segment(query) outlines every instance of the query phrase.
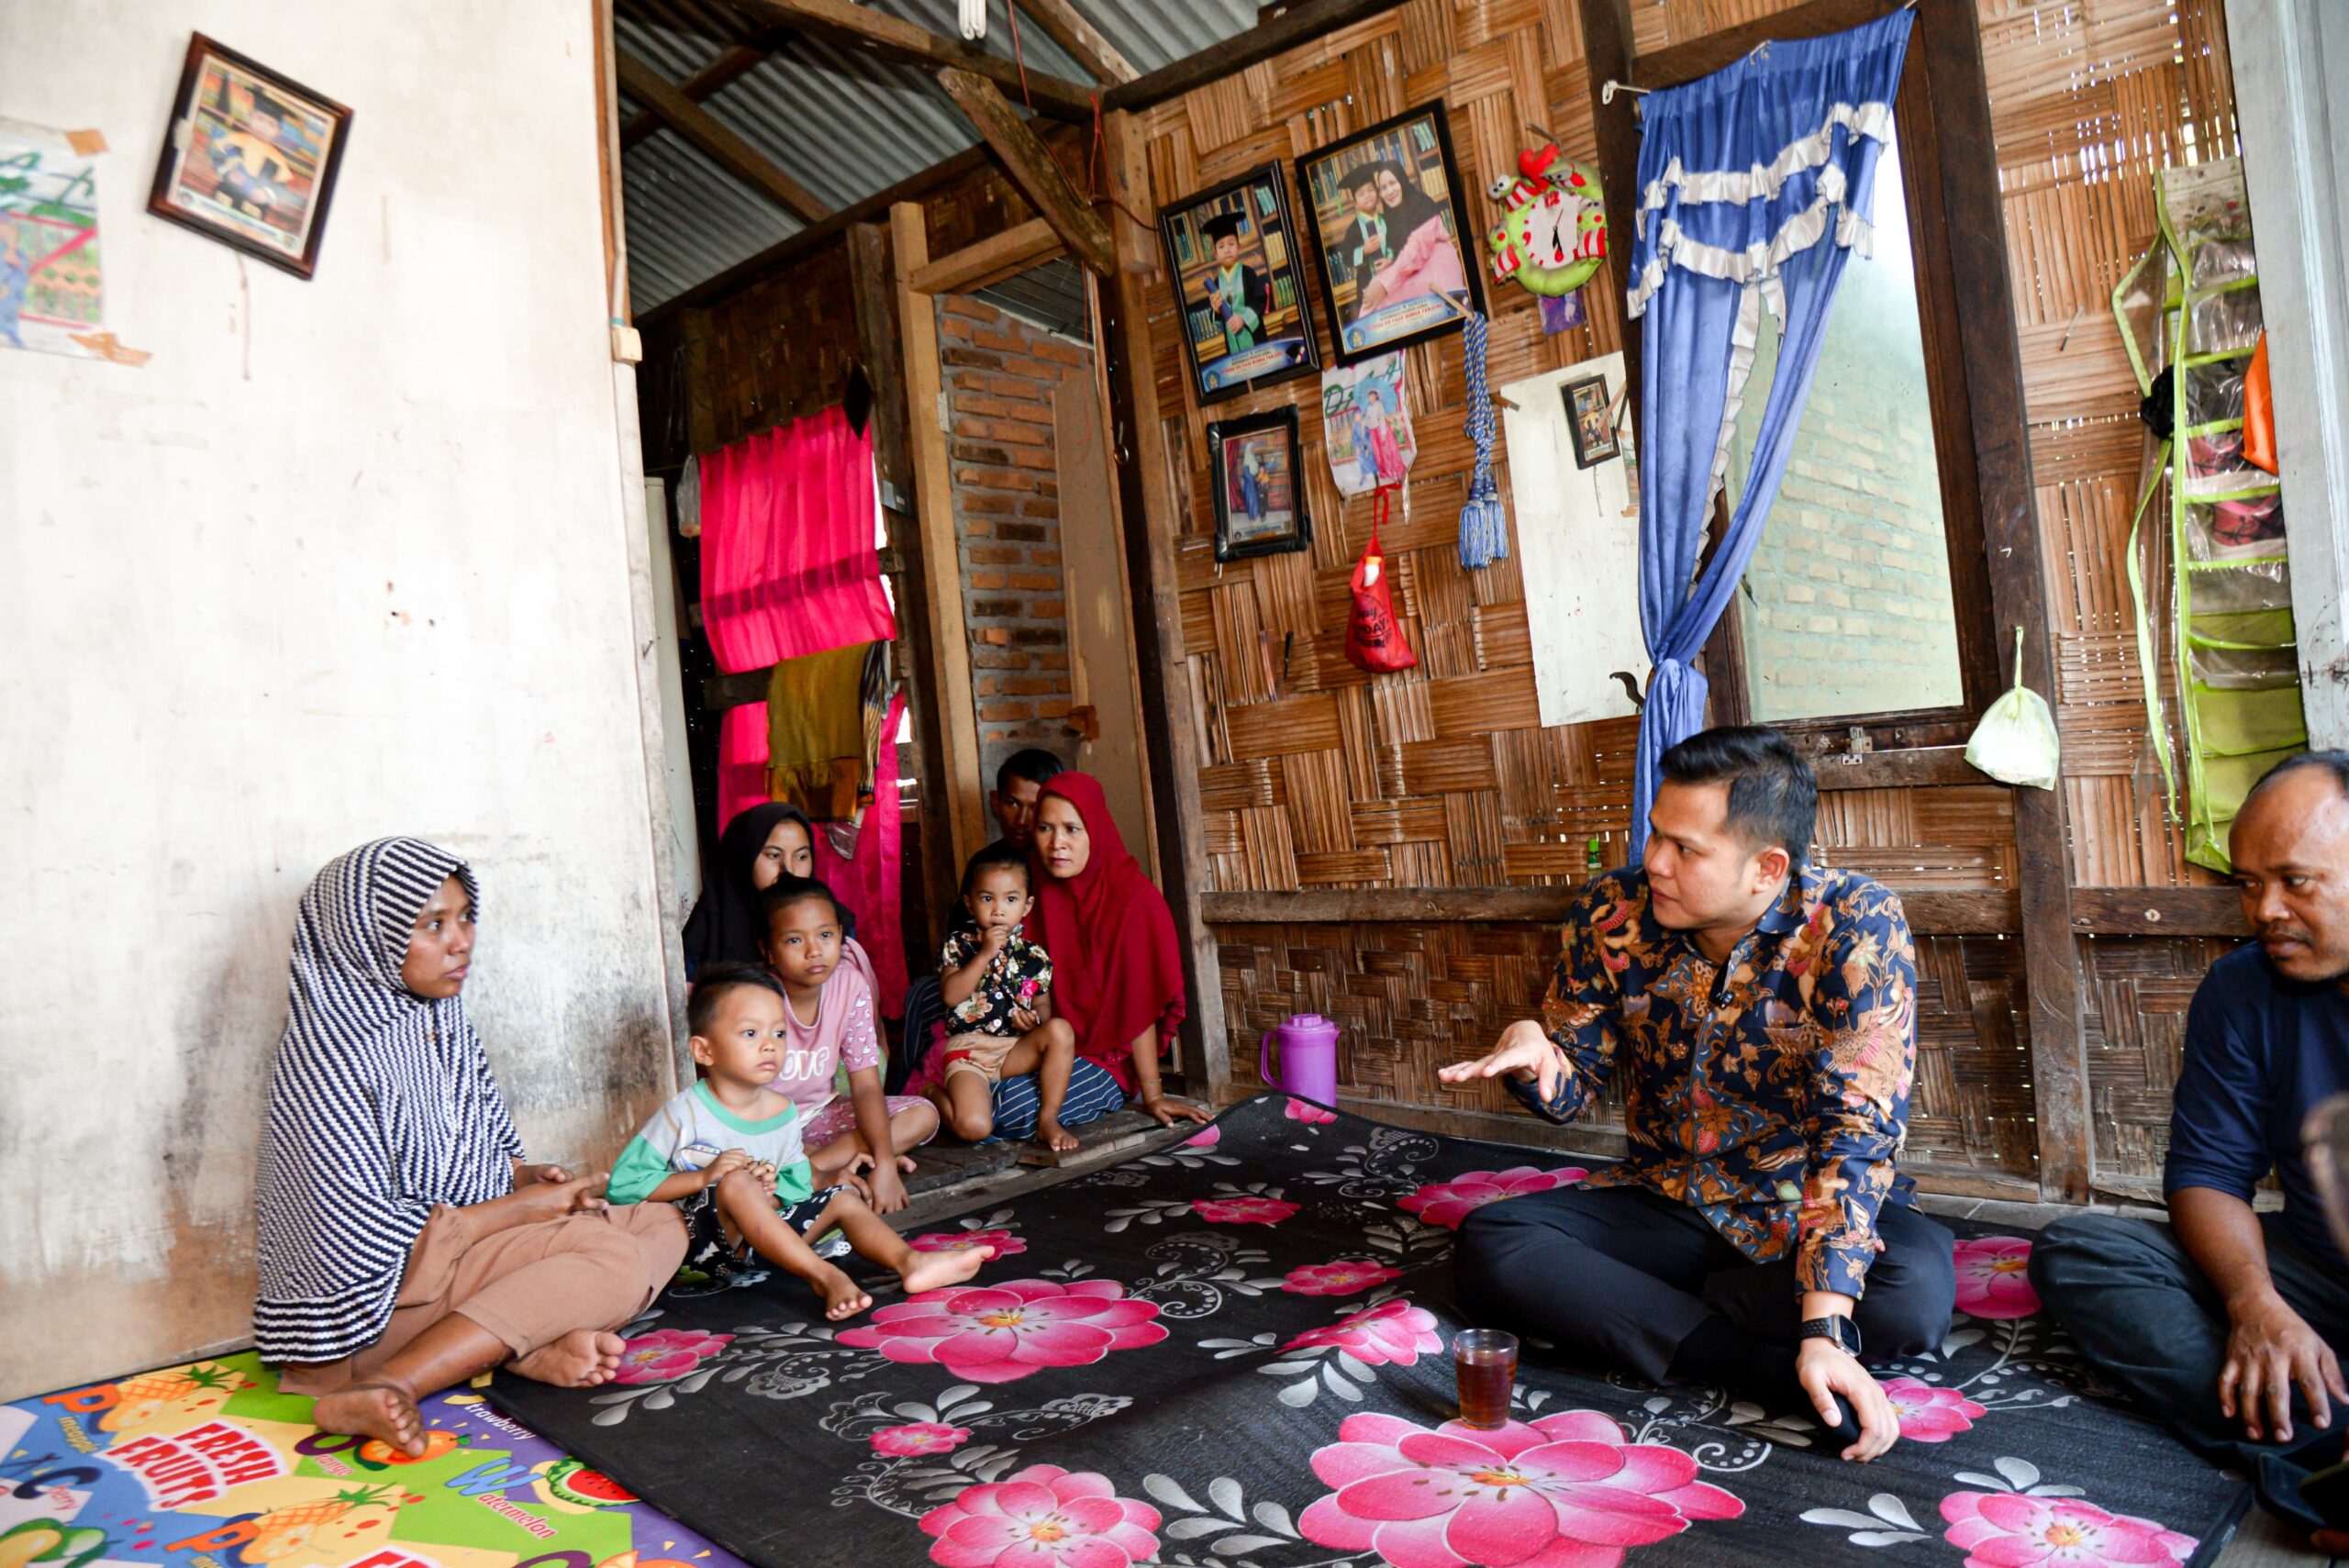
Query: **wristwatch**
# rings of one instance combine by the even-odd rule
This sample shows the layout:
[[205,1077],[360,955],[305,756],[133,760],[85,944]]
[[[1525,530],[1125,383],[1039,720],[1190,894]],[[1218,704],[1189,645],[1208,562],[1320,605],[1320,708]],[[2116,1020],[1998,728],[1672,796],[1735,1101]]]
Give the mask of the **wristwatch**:
[[1823,1339],[1856,1359],[1860,1355],[1862,1347],[1861,1336],[1854,1322],[1848,1317],[1831,1316],[1804,1321],[1798,1335],[1800,1340]]

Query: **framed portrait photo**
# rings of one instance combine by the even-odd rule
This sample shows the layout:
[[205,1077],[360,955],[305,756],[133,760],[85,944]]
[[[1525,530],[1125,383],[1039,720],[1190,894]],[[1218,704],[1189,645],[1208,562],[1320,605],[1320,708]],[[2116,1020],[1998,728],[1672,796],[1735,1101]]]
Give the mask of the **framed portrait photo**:
[[1215,503],[1215,555],[1219,562],[1307,549],[1312,538],[1298,466],[1299,443],[1297,413],[1294,406],[1286,406],[1235,420],[1212,422],[1207,431]]
[[1197,401],[1204,406],[1318,370],[1319,361],[1310,326],[1286,188],[1278,164],[1267,163],[1162,209],[1159,224],[1170,277],[1177,297]]
[[1595,374],[1565,382],[1561,388],[1578,470],[1586,469],[1620,455],[1621,446],[1614,427],[1614,406],[1603,374]]
[[1336,359],[1344,365],[1457,329],[1485,306],[1472,232],[1463,221],[1458,201],[1460,184],[1443,105],[1439,102],[1423,106],[1297,159],[1297,178],[1311,224]]
[[306,279],[313,274],[352,112],[349,109],[197,33],[192,38],[148,205],[150,213],[195,230]]

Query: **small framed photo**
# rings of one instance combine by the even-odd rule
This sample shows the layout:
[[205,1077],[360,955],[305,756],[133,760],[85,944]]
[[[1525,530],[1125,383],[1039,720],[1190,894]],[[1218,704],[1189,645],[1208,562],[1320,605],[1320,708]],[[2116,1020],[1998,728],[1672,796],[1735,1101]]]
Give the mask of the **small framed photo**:
[[1620,455],[1620,443],[1614,428],[1614,406],[1603,374],[1595,374],[1564,383],[1562,390],[1578,469],[1588,469],[1599,462]]
[[1238,419],[1210,423],[1207,430],[1215,500],[1215,555],[1219,562],[1307,549],[1312,538],[1298,467],[1299,442],[1297,411],[1293,405]]
[[351,116],[351,110],[199,34],[193,34],[147,210],[306,279],[313,273]]
[[1181,314],[1197,402],[1204,406],[1315,371],[1320,365],[1308,317],[1286,189],[1278,164],[1265,163],[1226,183],[1168,206],[1160,215],[1161,237]]
[[1454,330],[1485,306],[1475,250],[1458,207],[1460,184],[1443,105],[1435,101],[1298,159],[1297,177],[1315,231],[1322,292],[1330,314],[1334,354],[1343,365]]

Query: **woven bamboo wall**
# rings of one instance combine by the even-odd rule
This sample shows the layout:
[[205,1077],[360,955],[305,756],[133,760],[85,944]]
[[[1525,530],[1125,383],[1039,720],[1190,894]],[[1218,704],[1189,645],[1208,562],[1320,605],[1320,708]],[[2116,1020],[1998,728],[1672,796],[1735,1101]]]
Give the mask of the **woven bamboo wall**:
[[[1466,573],[1454,556],[1458,513],[1471,464],[1458,338],[1407,350],[1408,394],[1419,444],[1408,514],[1382,530],[1418,670],[1374,679],[1342,659],[1349,569],[1369,533],[1370,500],[1341,498],[1329,479],[1312,382],[1294,383],[1215,406],[1216,418],[1295,403],[1315,536],[1310,552],[1217,567],[1203,426],[1178,355],[1174,301],[1161,278],[1151,328],[1183,530],[1179,552],[1184,652],[1193,679],[1211,886],[1224,890],[1471,886],[1579,881],[1591,833],[1620,860],[1630,804],[1631,721],[1543,729],[1538,724],[1523,590],[1511,562]],[[2222,26],[2212,0],[2076,0],[2045,6],[1984,0],[1982,16],[2058,645],[2074,879],[2084,886],[2188,881],[2152,793],[2122,556],[2140,452],[2133,384],[2104,298],[2152,235],[2151,168],[2232,138]],[[1439,95],[1451,117],[1464,190],[1479,194],[1539,124],[1579,159],[1596,153],[1576,0],[1413,0],[1399,8],[1153,110],[1145,122],[1153,198],[1163,204],[1269,159],[1282,161]],[[1290,1010],[1321,1010],[1349,1026],[1347,1094],[1432,1111],[1505,1108],[1497,1091],[1465,1097],[1435,1084],[1434,1068],[1480,1048],[1540,996],[1555,936],[1534,927],[1230,925],[1217,929],[1235,1076],[1252,1084],[1257,1035]],[[1921,940],[1920,1066],[1912,1138],[1915,1161],[2029,1177],[2036,1164],[2020,945],[1993,936]],[[2148,940],[2087,944],[2100,1170],[2154,1170],[2177,1040],[2137,998],[2189,990],[2211,944]],[[1907,888],[2012,888],[2016,856],[2009,792],[1989,785],[1838,791],[1823,797],[1820,838],[1826,857]],[[1547,338],[1522,290],[1491,289],[1494,385],[1619,348],[1623,318],[1605,272],[1589,287],[1590,328]],[[1777,0],[1641,0],[1632,6],[1636,48],[1646,51],[1787,8]],[[1470,227],[1490,221],[1486,202],[1468,195]]]

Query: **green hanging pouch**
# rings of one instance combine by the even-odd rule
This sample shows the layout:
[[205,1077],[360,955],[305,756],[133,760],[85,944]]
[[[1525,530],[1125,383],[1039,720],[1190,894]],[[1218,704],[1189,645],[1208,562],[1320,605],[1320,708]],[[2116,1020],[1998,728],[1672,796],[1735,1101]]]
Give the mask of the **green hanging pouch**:
[[2057,729],[2046,700],[2023,684],[2020,666],[2025,630],[2018,626],[2014,684],[1992,704],[1977,725],[1965,753],[1966,762],[1997,780],[2014,785],[2051,789],[2056,785],[2060,761],[2060,742]]

